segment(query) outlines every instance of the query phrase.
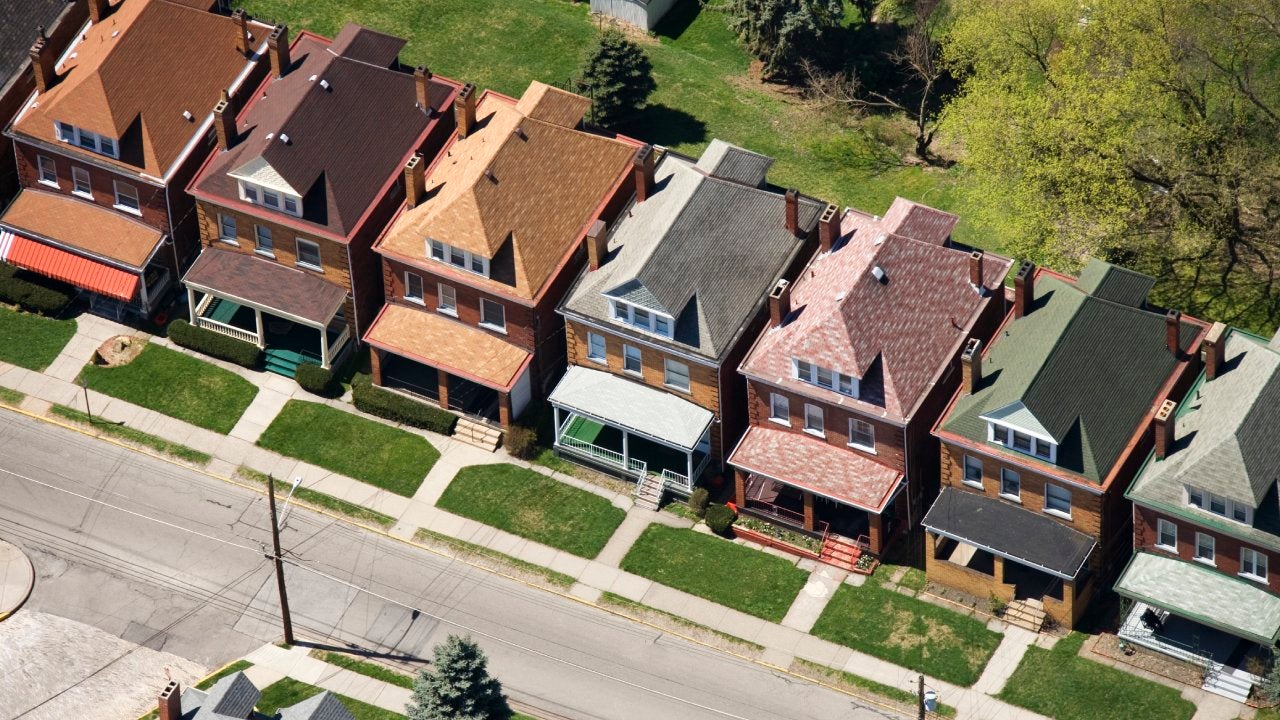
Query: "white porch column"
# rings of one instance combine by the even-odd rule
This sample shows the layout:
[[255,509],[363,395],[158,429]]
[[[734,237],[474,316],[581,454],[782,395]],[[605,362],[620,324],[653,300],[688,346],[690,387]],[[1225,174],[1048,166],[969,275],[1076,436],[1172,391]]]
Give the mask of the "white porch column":
[[146,275],[145,270],[139,277],[140,296],[141,304],[144,313],[149,312],[149,301],[146,283]]
[[623,466],[624,471],[628,471],[630,469],[629,462],[629,444],[628,442],[629,434],[624,428],[622,432]]
[[196,325],[196,310],[195,291],[188,286],[187,291],[189,307],[190,321],[192,325]]
[[693,451],[687,453],[687,477],[690,488],[692,485],[694,480],[693,476],[694,472]]
[[559,407],[553,405],[554,440],[554,444],[560,444],[561,438],[561,424]]
[[325,327],[320,329],[321,347],[321,367],[327,370],[330,366],[329,351],[329,346],[327,336],[327,327]]
[[261,310],[255,308],[255,314],[256,328],[258,340],[257,344],[260,349],[265,349],[265,337],[263,327],[262,313]]

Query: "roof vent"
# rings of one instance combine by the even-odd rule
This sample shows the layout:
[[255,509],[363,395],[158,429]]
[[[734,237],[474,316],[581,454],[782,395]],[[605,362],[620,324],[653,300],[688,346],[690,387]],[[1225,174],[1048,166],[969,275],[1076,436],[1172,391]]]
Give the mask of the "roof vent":
[[322,79],[319,84],[324,90],[329,91],[331,87],[327,80]]
[[318,79],[318,75],[316,74],[312,74],[308,79],[309,82],[314,82]]
[[279,134],[279,138],[284,144],[289,145],[290,143],[290,139],[288,135],[284,133]]
[[487,179],[496,184],[498,181],[495,174],[489,169],[485,169],[484,175]]
[[189,110],[184,110],[182,114],[183,118],[190,122],[194,120],[193,114]]
[[268,133],[265,137],[266,140],[270,140],[274,138],[274,133]]
[[879,232],[876,236],[874,240],[874,245],[880,245],[886,240],[887,236],[884,232]]
[[883,268],[877,265],[872,268],[872,274],[875,279],[882,284],[887,281],[887,275]]
[[115,38],[119,36],[119,30],[114,30],[111,35],[112,38]]

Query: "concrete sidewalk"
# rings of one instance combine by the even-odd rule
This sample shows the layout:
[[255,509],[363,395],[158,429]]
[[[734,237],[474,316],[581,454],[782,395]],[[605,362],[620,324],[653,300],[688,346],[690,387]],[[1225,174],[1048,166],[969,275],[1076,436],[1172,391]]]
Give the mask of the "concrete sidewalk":
[[16,546],[0,539],[0,620],[7,618],[26,602],[34,585],[35,575],[34,568],[29,558]]

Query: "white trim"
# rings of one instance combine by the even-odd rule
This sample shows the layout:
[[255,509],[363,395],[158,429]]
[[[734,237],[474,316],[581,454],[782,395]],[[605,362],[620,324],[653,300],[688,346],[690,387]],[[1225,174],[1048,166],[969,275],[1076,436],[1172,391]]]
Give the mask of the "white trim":
[[[1163,518],[1157,518],[1155,547],[1161,549],[1177,553],[1178,527],[1176,523]],[[1172,529],[1173,539],[1173,543],[1170,545],[1163,543],[1163,530],[1166,526]]]
[[[406,301],[425,306],[425,285],[423,279],[419,274],[410,272],[406,270],[404,276],[404,292],[402,296]],[[410,278],[416,278],[418,282],[418,292],[416,296],[410,294],[411,285]]]
[[[445,283],[437,282],[436,311],[442,314],[457,318],[458,314],[457,309],[457,305],[456,288]],[[441,301],[445,294],[444,289],[450,290],[449,294],[451,301],[450,305],[445,306]]]
[[[218,238],[221,242],[239,247],[238,237],[239,224],[237,215],[220,212],[216,213],[217,231]],[[224,235],[224,218],[229,218],[235,230],[235,234],[231,236]]]
[[[771,392],[769,402],[769,420],[775,423],[789,427],[792,427],[790,412],[790,398],[784,394]],[[778,416],[775,411],[775,402],[779,399],[784,403],[785,416]]]
[[[1001,468],[999,480],[998,495],[1002,498],[1021,504],[1021,476],[1018,472],[1005,468]],[[1011,494],[1005,491],[1005,483],[1007,475],[1012,475],[1016,481],[1018,490],[1016,494]]]
[[[72,166],[72,177],[73,185],[72,194],[76,196],[92,200],[93,199],[91,177],[89,173],[86,169],[76,166]],[[89,189],[85,191],[78,190],[78,173],[83,175],[84,183]]]
[[[812,362],[793,357],[791,361],[792,367],[792,378],[816,387],[833,392],[839,395],[856,399],[860,399],[860,382],[858,378]],[[831,378],[831,385],[824,385],[820,380],[821,374],[824,370]],[[840,389],[848,379],[850,392],[845,392]],[[808,371],[802,374],[801,369],[803,365]]]
[[[140,217],[142,216],[140,198],[137,187],[113,178],[113,189],[115,198],[115,202],[112,208]],[[119,202],[121,195],[120,189],[122,186],[130,189],[133,193],[133,199],[138,206],[135,208]]]
[[[295,264],[299,267],[323,273],[323,260],[319,243],[314,241],[295,236]],[[302,260],[302,254],[301,249],[304,243],[315,248],[315,253],[320,262],[314,264]]]
[[[678,348],[665,345],[661,345],[648,340],[642,335],[622,335],[617,332],[619,326],[606,326],[578,314],[561,311],[557,311],[564,317],[601,332],[643,345],[659,351],[673,354],[688,361],[705,367],[718,368],[720,363],[703,357],[692,355]],[[630,326],[621,326],[630,331]]]
[[[426,241],[426,259],[490,279],[490,259],[442,241],[429,238]],[[453,256],[454,252],[461,253],[463,264],[453,263]],[[436,257],[434,252],[436,244],[442,248],[442,257]],[[476,271],[472,265],[477,261],[481,262],[482,271]]]
[[[871,423],[859,418],[849,417],[849,437],[848,446],[855,449],[871,454],[878,454],[875,445],[875,426]],[[871,441],[870,445],[860,443],[853,441],[854,433],[854,428],[858,422],[870,429]]]
[[[803,427],[803,431],[811,435],[825,439],[825,409],[820,405],[812,403],[804,403]],[[819,426],[815,428],[811,425],[809,412],[811,408],[817,410],[819,422]]]
[[[985,490],[985,469],[984,464],[980,458],[965,453],[962,457],[961,469],[962,471],[961,479],[963,484],[972,487]],[[979,474],[977,480],[970,480],[968,477],[968,462],[971,458],[978,463],[978,470]]]
[[[631,329],[657,337],[669,340],[673,339],[674,333],[675,318],[669,314],[612,297],[609,296],[610,318],[619,323]],[[642,325],[635,318],[637,311],[645,313],[649,318],[649,322]],[[658,320],[664,320],[668,328],[666,333],[658,330]],[[626,308],[625,316],[620,310]]]
[[[1046,467],[1024,464],[1019,457],[1011,457],[1000,454],[965,437],[943,437],[939,436],[940,442],[947,447],[961,448],[994,460],[1012,464],[1029,472],[1050,476],[1056,481],[1060,483],[1096,496],[1104,495],[1102,484],[1086,484],[1090,482],[1083,478],[1079,480],[1063,478],[1056,475],[1049,475],[1054,471],[1061,471],[1057,467],[1050,465]],[[1021,452],[1015,455],[1037,460],[1034,456],[1024,456]]]
[[[56,160],[49,156],[37,154],[37,165],[39,180],[40,184],[60,189],[60,183],[57,172]],[[44,177],[46,160],[48,163],[54,179],[49,180]]]
[[[664,386],[686,394],[691,394],[692,383],[688,365],[672,359],[664,357],[664,369],[663,382]],[[671,374],[671,365],[674,364],[683,367],[684,371],[685,386],[682,387],[669,381]]]
[[[1249,547],[1241,547],[1240,558],[1240,567],[1239,576],[1248,580],[1261,583],[1267,586],[1268,582],[1267,573],[1269,573],[1269,559],[1266,553]],[[1255,570],[1259,567],[1258,559],[1261,558],[1261,562],[1263,574],[1258,574],[1244,571],[1246,553],[1252,553],[1252,564]]]
[[[1193,555],[1193,559],[1204,564],[1211,566],[1216,567],[1216,537],[1210,534],[1197,531],[1194,536]],[[1208,538],[1211,557],[1202,557],[1200,553],[1201,543],[1201,538]]]
[[[643,377],[643,353],[640,348],[630,345],[624,343],[623,348],[623,360],[622,369],[624,373],[639,377]],[[628,350],[634,350],[636,353],[636,361],[639,369],[633,370],[628,367]]]
[[[607,340],[605,336],[588,330],[586,340],[586,358],[590,361],[607,365]],[[593,354],[593,339],[599,339],[600,343],[600,352],[598,356]]]

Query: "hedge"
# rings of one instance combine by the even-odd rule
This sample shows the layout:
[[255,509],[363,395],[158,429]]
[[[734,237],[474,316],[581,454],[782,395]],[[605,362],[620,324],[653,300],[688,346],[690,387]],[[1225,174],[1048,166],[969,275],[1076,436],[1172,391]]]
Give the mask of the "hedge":
[[311,393],[323,396],[333,395],[335,383],[335,377],[332,370],[326,369],[315,363],[308,362],[298,365],[296,372],[295,379],[302,388]]
[[69,286],[62,287],[34,282],[18,276],[18,269],[11,265],[0,264],[0,300],[18,305],[28,311],[46,315],[56,315],[75,298],[75,290]]
[[168,336],[175,344],[204,354],[249,368],[256,368],[260,363],[262,352],[256,345],[192,325],[184,319],[175,319],[168,327]]
[[352,384],[353,403],[359,410],[393,421],[447,435],[452,433],[457,417],[451,413],[402,396],[377,387],[368,382],[357,382]]
[[710,504],[705,511],[705,521],[709,528],[715,533],[721,535],[727,535],[729,528],[736,519],[736,515],[732,509],[725,505],[721,504]]

